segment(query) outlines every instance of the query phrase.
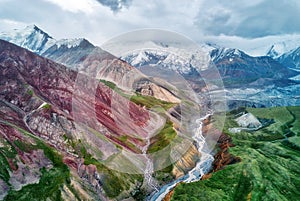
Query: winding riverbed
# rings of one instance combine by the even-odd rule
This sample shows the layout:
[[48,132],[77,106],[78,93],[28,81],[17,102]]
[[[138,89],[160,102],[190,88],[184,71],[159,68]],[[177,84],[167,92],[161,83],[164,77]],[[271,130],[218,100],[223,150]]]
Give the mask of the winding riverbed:
[[194,182],[200,180],[202,176],[210,170],[212,162],[213,162],[214,158],[211,154],[206,151],[205,146],[205,139],[202,134],[203,121],[212,115],[210,113],[201,118],[196,120],[196,124],[199,125],[195,130],[193,138],[196,143],[198,150],[201,155],[201,157],[194,168],[187,173],[189,174],[184,175],[184,176],[177,179],[172,182],[161,187],[161,189],[150,196],[147,200],[154,201],[161,201],[178,183],[183,182],[187,183]]

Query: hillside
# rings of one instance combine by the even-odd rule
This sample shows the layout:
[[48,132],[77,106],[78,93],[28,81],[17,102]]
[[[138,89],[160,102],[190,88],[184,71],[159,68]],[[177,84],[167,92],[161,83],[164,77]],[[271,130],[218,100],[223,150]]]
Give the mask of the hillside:
[[[241,158],[241,162],[226,166],[215,172],[207,176],[208,179],[193,183],[187,184],[181,184],[176,187],[171,200],[254,200],[296,200],[300,199],[300,194],[298,190],[300,183],[300,172],[298,168],[300,164],[300,149],[299,138],[300,132],[299,121],[300,107],[277,107],[275,108],[249,108],[233,111],[228,114],[224,129],[224,132],[232,138],[232,142],[235,146],[228,149],[230,154],[237,156]],[[238,125],[235,121],[236,115],[242,111],[250,112],[260,120],[264,126],[258,130],[252,131],[242,131],[238,133],[232,133],[228,131],[229,128],[238,127]]]

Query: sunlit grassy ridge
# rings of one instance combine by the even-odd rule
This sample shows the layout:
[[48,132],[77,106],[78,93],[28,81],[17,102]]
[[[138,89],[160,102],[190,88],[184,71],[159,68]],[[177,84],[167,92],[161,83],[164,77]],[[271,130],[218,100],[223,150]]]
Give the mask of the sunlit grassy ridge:
[[145,106],[145,107],[149,109],[153,107],[157,107],[159,106],[166,110],[167,110],[175,106],[177,104],[164,101],[160,100],[155,98],[151,96],[144,96],[140,94],[137,93],[136,95],[130,97],[130,100],[135,103],[139,105]]
[[116,92],[120,94],[122,96],[126,98],[127,98],[131,99],[129,100],[139,105],[144,106],[149,109],[155,107],[160,107],[164,109],[165,110],[167,110],[176,105],[175,103],[172,103],[158,99],[152,96],[147,96],[139,94],[141,93],[136,93],[133,95],[126,94],[124,91],[119,88],[112,82],[105,80],[100,80],[100,82],[101,82],[112,89]]
[[[229,127],[236,126],[234,120],[236,112],[229,113],[223,130],[232,137],[235,147],[230,148],[230,153],[242,158],[242,162],[227,166],[223,170],[213,173],[210,179],[188,184],[180,184],[175,190],[172,200],[226,200],[230,201],[236,200],[240,201],[245,200],[279,200],[283,201],[296,200],[300,200],[300,193],[299,189],[300,183],[300,150],[298,145],[299,127],[299,115],[300,107],[280,107],[276,108],[265,108],[261,109],[255,108],[247,108],[246,110],[252,113],[257,117],[268,120],[273,119],[273,123],[257,131],[251,132],[244,132],[233,134],[228,131]],[[288,134],[287,138],[284,136]]]
[[172,122],[168,120],[165,125],[163,129],[156,135],[152,138],[151,139],[151,143],[148,149],[148,153],[153,153],[163,149],[164,148],[168,145],[169,145],[172,140],[176,137],[176,131],[174,130]]

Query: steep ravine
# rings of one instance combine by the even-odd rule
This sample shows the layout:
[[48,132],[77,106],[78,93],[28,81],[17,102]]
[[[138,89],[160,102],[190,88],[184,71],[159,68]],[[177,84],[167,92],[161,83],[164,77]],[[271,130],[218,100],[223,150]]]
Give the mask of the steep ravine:
[[183,176],[166,185],[161,187],[159,191],[150,196],[147,200],[156,201],[160,201],[164,199],[168,193],[172,191],[172,190],[178,183],[185,182],[187,183],[200,180],[203,175],[209,172],[210,169],[213,161],[213,156],[209,153],[206,152],[204,148],[205,143],[205,139],[202,134],[203,126],[203,121],[207,119],[211,114],[208,114],[203,117],[197,120],[196,120],[198,127],[195,129],[193,138],[196,144],[199,153],[201,154],[200,159],[197,163],[196,166]]

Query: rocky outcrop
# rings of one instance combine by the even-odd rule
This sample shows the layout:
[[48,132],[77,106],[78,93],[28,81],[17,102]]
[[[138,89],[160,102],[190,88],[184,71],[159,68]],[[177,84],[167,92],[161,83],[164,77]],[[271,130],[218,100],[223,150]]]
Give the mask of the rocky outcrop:
[[65,164],[67,164],[71,169],[74,172],[81,178],[90,186],[97,192],[100,194],[103,194],[104,192],[102,187],[101,186],[101,178],[97,170],[97,168],[96,166],[92,164],[86,165],[84,163],[84,159],[82,158],[76,158],[68,156],[65,156],[63,160]]
[[[229,153],[229,148],[235,146],[232,142],[232,141],[231,137],[220,131],[214,127],[213,123],[213,119],[211,117],[206,119],[205,119],[203,123],[204,123],[203,128],[203,132],[208,139],[210,136],[214,136],[210,138],[218,140],[216,145],[218,149],[216,153],[214,156],[214,161],[213,163],[211,172],[214,172],[224,168],[227,165],[235,163],[241,161],[241,159]],[[203,179],[208,178],[210,177],[210,173],[208,174],[203,176]]]
[[95,76],[95,78],[109,81],[115,84],[119,88],[128,92],[139,92],[144,95],[152,96],[158,99],[174,103],[179,103],[180,101],[172,92],[146,77],[144,74],[124,61],[117,58],[113,56],[99,48],[95,48],[93,51],[88,54],[84,60],[77,64],[83,71],[89,75]]
[[200,154],[196,147],[193,144],[182,157],[174,164],[174,169],[173,167],[172,174],[177,178],[178,178],[185,175],[188,171],[195,167],[196,163],[199,159],[200,158]]
[[[219,151],[216,153],[214,157],[215,159],[213,163],[213,167],[212,172],[215,172],[224,168],[228,165],[236,163],[241,161],[241,157],[237,157],[229,153],[229,148],[234,146],[233,142],[232,144],[232,138],[227,135],[223,133],[222,134],[219,139],[218,142]],[[207,176],[206,177],[207,179]]]
[[243,130],[256,130],[262,127],[262,123],[252,114],[250,113],[247,113],[243,114],[237,118],[235,120],[240,127],[229,128],[229,131],[233,133],[238,133],[242,131]]
[[168,102],[175,103],[179,103],[181,102],[180,99],[176,98],[171,92],[163,88],[156,85],[156,84],[151,83],[143,86],[140,88],[136,90],[141,93],[143,95],[148,96],[152,96],[158,99]]

